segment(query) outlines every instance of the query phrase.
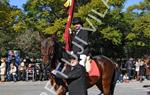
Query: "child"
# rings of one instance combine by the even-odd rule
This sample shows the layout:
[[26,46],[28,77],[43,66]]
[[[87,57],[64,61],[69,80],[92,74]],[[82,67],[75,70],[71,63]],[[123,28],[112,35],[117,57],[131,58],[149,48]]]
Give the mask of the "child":
[[125,83],[129,83],[129,78],[127,72],[123,77],[123,79]]

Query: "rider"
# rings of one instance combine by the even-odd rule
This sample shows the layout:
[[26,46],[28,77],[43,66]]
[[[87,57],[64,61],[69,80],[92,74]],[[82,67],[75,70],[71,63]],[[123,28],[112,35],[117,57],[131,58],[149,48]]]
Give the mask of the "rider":
[[[64,78],[67,79],[69,95],[87,95],[87,91],[86,87],[87,89],[86,78],[86,71],[84,67],[85,67],[85,62],[87,57],[88,51],[89,51],[87,46],[89,45],[85,44],[86,43],[88,42],[88,32],[84,30],[80,29],[82,28],[82,24],[83,24],[81,20],[81,18],[77,17],[76,16],[73,20],[73,24],[76,32],[75,33],[74,38],[73,36],[72,42],[75,42],[76,44],[72,44],[72,50],[71,54],[74,54],[81,59],[79,63],[79,60],[78,60],[72,56],[69,57],[72,57],[68,59],[71,59],[71,70],[67,70],[63,73],[60,72],[55,70],[51,72],[55,75],[60,78]],[[77,37],[81,39],[81,40],[77,39]],[[80,47],[78,46],[77,45],[77,44],[80,45]],[[84,41],[81,41],[82,39]],[[82,46],[83,50],[81,48]]]
[[[77,58],[78,56],[80,60],[79,64],[85,67],[85,63],[87,58],[88,52],[89,54],[88,42],[89,38],[88,37],[88,31],[82,29],[83,23],[80,17],[74,17],[72,23],[73,24],[75,29],[75,33],[73,34],[75,34],[72,40],[72,42],[75,42],[76,44],[73,43],[72,46],[72,50],[71,54],[73,54],[77,55]],[[76,38],[78,38],[82,39],[80,40]],[[82,46],[83,49],[81,49]]]
[[[76,61],[76,59],[72,57],[71,59],[70,57],[71,61],[71,70],[67,71],[67,70],[64,72],[64,74],[63,73],[60,72],[56,70],[52,71],[53,74],[60,78],[66,79],[67,80],[68,88],[69,95],[87,95],[87,86],[86,81],[87,83],[86,76],[86,71],[84,67],[81,65],[77,63],[79,63],[77,59]],[[66,76],[64,76],[64,75],[65,73],[65,75],[68,75]]]

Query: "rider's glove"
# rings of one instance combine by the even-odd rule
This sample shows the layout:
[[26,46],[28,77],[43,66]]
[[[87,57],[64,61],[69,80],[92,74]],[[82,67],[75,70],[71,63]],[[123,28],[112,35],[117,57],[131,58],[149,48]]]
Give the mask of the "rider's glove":
[[73,51],[70,52],[72,56],[74,53]]

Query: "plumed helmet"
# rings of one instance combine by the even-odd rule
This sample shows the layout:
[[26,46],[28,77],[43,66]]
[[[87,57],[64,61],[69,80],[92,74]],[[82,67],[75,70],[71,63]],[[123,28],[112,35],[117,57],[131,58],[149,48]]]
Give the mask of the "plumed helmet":
[[78,24],[83,24],[83,23],[80,17],[74,17],[72,23],[73,25]]

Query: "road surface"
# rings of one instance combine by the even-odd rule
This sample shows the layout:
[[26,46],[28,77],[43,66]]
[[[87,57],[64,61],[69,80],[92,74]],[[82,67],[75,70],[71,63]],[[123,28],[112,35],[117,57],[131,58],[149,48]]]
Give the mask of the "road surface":
[[[47,90],[50,89],[49,83],[47,81],[41,82],[42,81],[32,82],[33,81],[24,82],[20,81],[22,82],[10,82],[0,83],[0,95],[54,95]],[[141,83],[138,82],[134,80],[132,82],[128,83],[117,83],[115,90],[115,94],[113,95],[149,95],[146,93],[150,91],[150,88],[146,88],[142,87],[145,85],[150,85],[150,79],[149,81],[147,80]],[[100,92],[95,86],[89,89],[88,90],[88,95],[98,95]]]

